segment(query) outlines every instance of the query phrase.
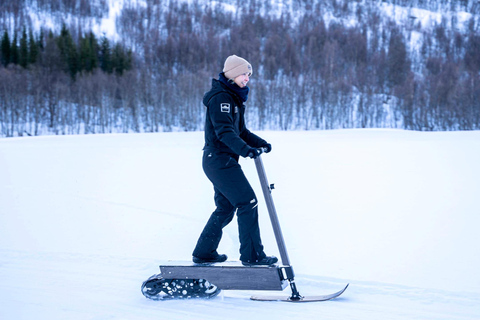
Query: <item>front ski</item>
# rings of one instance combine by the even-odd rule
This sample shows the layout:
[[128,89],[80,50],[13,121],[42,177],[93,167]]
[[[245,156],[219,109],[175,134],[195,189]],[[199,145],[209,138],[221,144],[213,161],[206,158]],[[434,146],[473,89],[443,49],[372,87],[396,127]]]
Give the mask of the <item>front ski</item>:
[[335,293],[330,294],[328,295],[312,296],[306,297],[300,296],[299,298],[295,298],[282,296],[253,296],[252,295],[251,300],[262,301],[273,301],[296,302],[318,302],[330,300],[339,297],[348,287],[348,283],[343,289]]
[[142,284],[141,290],[143,295],[147,298],[154,300],[188,299],[193,298],[201,298],[208,299],[216,296],[222,291],[214,285],[203,279],[166,279],[161,276],[161,274],[157,274],[152,276]]

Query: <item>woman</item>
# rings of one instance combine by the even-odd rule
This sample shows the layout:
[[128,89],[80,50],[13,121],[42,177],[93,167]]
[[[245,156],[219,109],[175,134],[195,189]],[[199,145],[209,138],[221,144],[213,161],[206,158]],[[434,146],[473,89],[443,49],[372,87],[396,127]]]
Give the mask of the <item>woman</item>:
[[240,246],[240,259],[244,265],[270,265],[275,263],[279,260],[273,256],[266,256],[261,241],[258,219],[258,203],[254,192],[243,172],[238,162],[239,156],[252,158],[256,158],[263,151],[270,153],[272,146],[264,140],[246,129],[244,117],[245,109],[244,103],[248,100],[249,87],[247,85],[252,74],[252,66],[248,61],[235,55],[227,57],[225,62],[223,72],[219,74],[219,80],[212,79],[212,88],[204,95],[203,102],[207,109],[205,127],[205,144],[203,158],[203,170],[214,186],[216,210],[212,214],[205,227],[198,241],[193,254],[193,262],[198,263],[210,263],[227,261],[226,254],[218,254],[217,249],[222,236],[222,229],[232,220],[236,211],[239,230]]

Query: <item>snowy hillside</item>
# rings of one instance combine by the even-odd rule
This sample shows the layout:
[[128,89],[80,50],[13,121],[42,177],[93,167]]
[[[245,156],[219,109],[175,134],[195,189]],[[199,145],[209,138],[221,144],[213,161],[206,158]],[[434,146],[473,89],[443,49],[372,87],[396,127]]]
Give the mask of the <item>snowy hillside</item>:
[[[427,30],[442,22],[442,17],[447,18],[448,23],[458,23],[461,29],[473,13],[478,13],[478,5],[475,1],[469,0],[459,2],[455,1],[411,1],[356,1],[351,3],[340,1],[330,1],[326,0],[309,2],[289,0],[274,0],[262,2],[256,1],[248,1],[241,3],[235,0],[222,0],[218,1],[206,0],[177,0],[173,2],[193,6],[197,6],[204,10],[219,10],[227,13],[238,14],[245,10],[244,5],[253,10],[258,10],[261,15],[278,18],[283,14],[289,14],[296,24],[304,12],[311,10],[317,4],[325,13],[324,18],[328,25],[331,21],[353,26],[358,24],[359,12],[376,7],[383,20],[392,19],[402,25],[411,25],[412,21],[418,22],[421,29]],[[93,1],[83,4],[84,0],[68,1],[63,0],[54,5],[41,0],[27,1],[21,0],[16,6],[7,4],[3,5],[6,12],[17,13],[23,11],[19,21],[25,19],[37,33],[42,27],[59,32],[63,23],[73,26],[77,25],[88,30],[92,30],[97,36],[104,34],[109,38],[115,41],[120,40],[121,36],[118,29],[124,28],[118,25],[121,15],[126,12],[144,9],[151,5],[156,10],[164,10],[172,7],[172,1],[168,0],[147,1],[141,0],[105,0]],[[15,28],[15,20],[20,18],[6,14],[0,16],[8,28]],[[165,25],[158,25],[157,28],[161,28]],[[451,28],[458,27],[452,24]]]
[[211,78],[218,76],[226,57],[235,54],[247,59],[254,69],[247,109],[252,122],[250,127],[257,130],[304,130],[362,128],[387,128],[432,131],[480,130],[480,37],[478,33],[480,6],[477,1],[418,0],[374,1],[322,0],[313,1],[287,0],[258,1],[214,0],[120,0],[57,0],[0,1],[0,83],[4,84],[0,93],[0,138],[30,135],[186,131],[197,131],[203,128],[203,108],[201,97],[209,88]]
[[[480,261],[479,246],[480,132],[424,133],[394,130],[342,130],[337,131],[260,132],[273,146],[273,151],[263,157],[269,181],[276,185],[273,195],[300,291],[304,295],[331,293],[349,282],[350,286],[341,298],[329,302],[301,304],[253,302],[248,297],[257,292],[225,291],[212,300],[154,302],[144,298],[140,291],[141,282],[158,271],[158,265],[165,260],[189,260],[196,240],[213,207],[213,189],[201,170],[202,132],[116,135],[55,136],[0,139],[0,319],[256,319],[261,318],[286,319],[358,319],[480,319]],[[236,221],[226,228],[220,250],[234,260],[239,259]],[[279,255],[263,201],[260,209],[262,235],[267,254]],[[263,200],[253,161],[243,159],[241,163],[259,198]]]

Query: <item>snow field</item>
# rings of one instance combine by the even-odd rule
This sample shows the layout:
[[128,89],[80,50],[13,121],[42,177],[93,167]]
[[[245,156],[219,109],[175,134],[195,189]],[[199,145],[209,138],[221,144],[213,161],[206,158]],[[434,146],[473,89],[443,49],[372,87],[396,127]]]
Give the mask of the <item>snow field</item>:
[[[165,260],[189,260],[196,240],[213,208],[213,189],[201,170],[202,132],[116,135],[56,136],[0,139],[0,319],[144,319],[148,317],[175,319],[207,318],[212,319],[276,318],[333,319],[476,319],[480,317],[479,237],[478,232],[480,205],[480,132],[444,132],[426,133],[395,130],[335,130],[303,132],[256,132],[273,144],[273,152],[262,156],[269,181],[276,184],[273,196],[300,292],[305,295],[325,294],[338,290],[349,281],[350,286],[341,298],[329,302],[304,304],[250,302],[251,291],[225,291],[213,300],[155,302],[145,299],[140,292],[141,282],[158,271],[158,265]],[[262,237],[267,254],[279,255],[252,160],[241,159],[241,164],[260,200],[260,217]],[[225,230],[220,249],[232,260],[238,259],[238,231],[234,220]]]

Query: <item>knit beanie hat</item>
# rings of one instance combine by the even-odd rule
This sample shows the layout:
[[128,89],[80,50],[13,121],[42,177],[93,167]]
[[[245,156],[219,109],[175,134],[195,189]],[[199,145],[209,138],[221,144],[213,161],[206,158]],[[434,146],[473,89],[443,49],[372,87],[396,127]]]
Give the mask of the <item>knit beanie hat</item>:
[[227,79],[233,79],[242,74],[248,73],[250,77],[251,76],[253,71],[252,67],[250,63],[244,59],[235,55],[232,55],[227,58],[225,62],[223,71]]

